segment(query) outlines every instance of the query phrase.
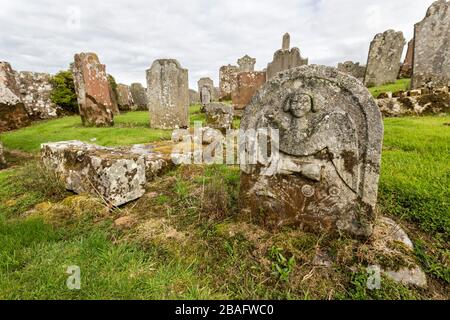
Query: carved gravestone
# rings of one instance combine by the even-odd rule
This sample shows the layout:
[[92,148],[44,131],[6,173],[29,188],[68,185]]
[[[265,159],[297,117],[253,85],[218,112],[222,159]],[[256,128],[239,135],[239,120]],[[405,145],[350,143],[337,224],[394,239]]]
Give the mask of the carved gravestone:
[[370,46],[364,83],[367,87],[379,86],[390,83],[394,83],[398,76],[401,64],[401,59],[404,46],[406,42],[402,32],[396,32],[393,30],[389,30],[376,35]]
[[219,85],[220,91],[219,100],[222,101],[227,100],[231,100],[231,93],[235,90],[237,78],[237,74],[239,73],[239,67],[231,65],[222,66],[219,71]]
[[254,67],[256,62],[256,59],[251,57],[247,55],[245,55],[245,56],[237,60],[239,67],[239,72],[250,72],[254,71]]
[[178,61],[174,59],[161,59],[153,62],[151,68],[147,70],[147,85],[148,103],[150,115],[150,127],[160,129],[172,129],[188,127],[189,123],[188,116],[189,98],[188,75],[188,70],[182,68]]
[[73,71],[75,88],[81,117],[83,125],[100,127],[105,126],[113,126],[114,122],[113,117],[113,104],[110,93],[110,86],[105,69],[105,65],[101,64],[98,57],[95,53],[81,53],[75,55],[72,71]]
[[287,32],[283,37],[282,45],[282,49],[275,52],[273,59],[273,61],[268,64],[267,69],[267,79],[271,79],[279,72],[300,66],[308,64],[308,59],[301,58],[300,50],[295,47],[290,50],[290,36]]
[[140,83],[132,83],[130,87],[132,98],[137,109],[140,110],[147,110],[147,97],[145,89]]
[[[358,237],[366,238],[372,234],[374,226],[383,133],[383,126],[381,114],[373,98],[361,82],[330,67],[312,65],[295,68],[279,74],[260,89],[245,111],[241,123],[241,129],[248,132],[270,128],[272,140],[256,144],[240,142],[247,155],[258,154],[257,161],[241,161],[241,185],[240,202],[242,206],[242,214],[269,227],[296,225],[305,230],[320,232],[345,233]],[[269,143],[272,147],[271,152],[264,153],[259,150]],[[278,130],[279,139],[273,130]]]
[[6,62],[0,62],[0,132],[18,129],[30,125],[31,121],[21,98],[19,79],[18,74],[12,69],[10,64]]
[[415,25],[415,39],[413,75],[412,82],[412,88],[416,89],[426,85],[430,85],[434,87],[445,86],[450,86],[450,1],[440,0],[433,3],[428,10],[425,18],[420,22]]
[[119,110],[128,111],[133,110],[134,108],[134,101],[132,96],[130,87],[128,85],[122,84],[118,84],[117,87],[117,94]]

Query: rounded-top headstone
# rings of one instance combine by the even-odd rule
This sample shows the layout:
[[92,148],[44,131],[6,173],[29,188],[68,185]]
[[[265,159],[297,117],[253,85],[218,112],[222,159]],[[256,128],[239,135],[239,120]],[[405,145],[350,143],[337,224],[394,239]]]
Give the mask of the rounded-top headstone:
[[[272,141],[272,146],[278,146],[278,150],[273,150],[269,159],[255,163],[241,163],[242,176],[241,185],[242,212],[262,219],[263,223],[270,226],[294,224],[313,231],[330,231],[345,232],[355,236],[364,237],[370,236],[373,230],[380,166],[383,131],[382,117],[374,100],[367,89],[358,80],[331,67],[312,65],[288,70],[280,73],[261,88],[246,108],[241,123],[241,129],[247,132],[267,128],[278,130],[279,141]],[[253,152],[247,145],[247,152]]]

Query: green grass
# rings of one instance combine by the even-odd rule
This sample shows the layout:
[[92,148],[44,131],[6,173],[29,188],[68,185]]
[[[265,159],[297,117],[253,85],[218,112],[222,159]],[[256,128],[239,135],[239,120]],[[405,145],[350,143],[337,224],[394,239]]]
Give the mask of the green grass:
[[393,92],[393,93],[401,91],[406,91],[410,89],[411,81],[410,79],[400,79],[395,82],[396,83],[390,84],[389,84],[377,87],[373,87],[369,88],[369,90],[374,97],[376,98],[382,93],[389,92]]
[[[143,198],[118,211],[106,214],[81,206],[59,209],[56,220],[25,213],[39,204],[50,200],[58,209],[66,195],[58,191],[52,180],[41,178],[42,174],[31,165],[19,164],[0,173],[0,299],[210,299],[214,298],[255,299],[425,299],[437,296],[448,298],[449,273],[450,195],[450,127],[443,125],[450,122],[450,116],[385,119],[385,132],[379,192],[379,208],[382,213],[393,217],[405,225],[415,245],[415,256],[429,277],[431,288],[427,291],[405,287],[383,279],[383,290],[370,292],[365,285],[367,276],[353,251],[346,249],[350,239],[332,240],[290,229],[254,238],[261,229],[250,224],[238,232],[234,230],[238,218],[239,168],[235,166],[181,166],[148,186],[148,191],[156,194],[155,198]],[[6,148],[37,153],[42,142],[75,139],[87,141],[95,137],[98,144],[111,145],[142,143],[170,137],[170,132],[148,129],[148,112],[130,112],[116,118],[116,128],[82,128],[78,116],[37,123],[30,127],[2,135]],[[167,223],[162,234],[170,233],[168,226],[186,234],[186,242],[169,238],[143,237],[139,228],[123,231],[116,228],[113,221],[121,215],[136,216],[140,224],[153,219],[164,219]],[[329,273],[311,269],[310,262],[318,245],[329,247],[331,253],[342,261]],[[81,266],[81,291],[71,291],[66,288],[67,268],[71,265]],[[191,106],[191,121],[205,121],[197,106]],[[360,267],[355,273],[348,272],[348,261]],[[73,213],[79,209],[83,212],[78,217]]]

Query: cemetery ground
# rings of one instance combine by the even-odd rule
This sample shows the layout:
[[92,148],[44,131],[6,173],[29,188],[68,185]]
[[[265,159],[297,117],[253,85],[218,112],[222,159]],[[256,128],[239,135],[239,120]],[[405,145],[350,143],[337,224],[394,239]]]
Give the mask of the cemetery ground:
[[[30,127],[3,134],[1,138],[7,150],[8,169],[0,171],[0,299],[450,299],[450,214],[449,210],[450,188],[450,116],[391,118],[384,119],[385,131],[378,211],[403,225],[415,245],[414,257],[428,276],[428,289],[407,287],[383,277],[380,290],[369,290],[366,285],[368,276],[365,266],[386,263],[393,260],[373,253],[368,244],[356,245],[356,241],[345,237],[336,240],[287,227],[273,234],[247,221],[240,220],[238,214],[239,170],[238,166],[182,166],[148,184],[146,196],[123,207],[110,210],[98,198],[68,193],[54,176],[39,166],[39,147],[42,142],[80,139],[102,145],[127,145],[169,139],[172,132],[148,129],[148,112],[130,112],[116,117],[114,128],[83,128],[78,116],[36,123]],[[81,267],[81,290],[71,291],[66,288],[67,267],[73,265]],[[192,121],[204,120],[198,105],[190,108]],[[311,262],[318,256],[323,258],[322,267]],[[406,262],[394,261],[398,266]]]

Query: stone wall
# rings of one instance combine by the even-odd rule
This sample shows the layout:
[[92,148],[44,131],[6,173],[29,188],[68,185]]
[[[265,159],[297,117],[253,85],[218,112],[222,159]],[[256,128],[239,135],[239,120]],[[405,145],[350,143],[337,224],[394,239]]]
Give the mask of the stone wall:
[[151,68],[147,70],[147,89],[150,117],[150,124],[151,128],[167,129],[171,129],[188,127],[189,123],[188,112],[189,102],[188,69],[183,69],[178,61],[174,59],[161,59],[153,62]]
[[371,43],[369,51],[366,72],[364,80],[364,84],[368,87],[379,86],[390,83],[394,83],[397,79],[401,64],[401,59],[405,42],[402,32],[397,32],[393,30],[389,30],[382,33],[377,34]]
[[429,85],[436,87],[441,86],[450,86],[450,1],[440,0],[433,3],[428,10],[424,19],[415,25],[414,58],[412,85],[414,89]]

